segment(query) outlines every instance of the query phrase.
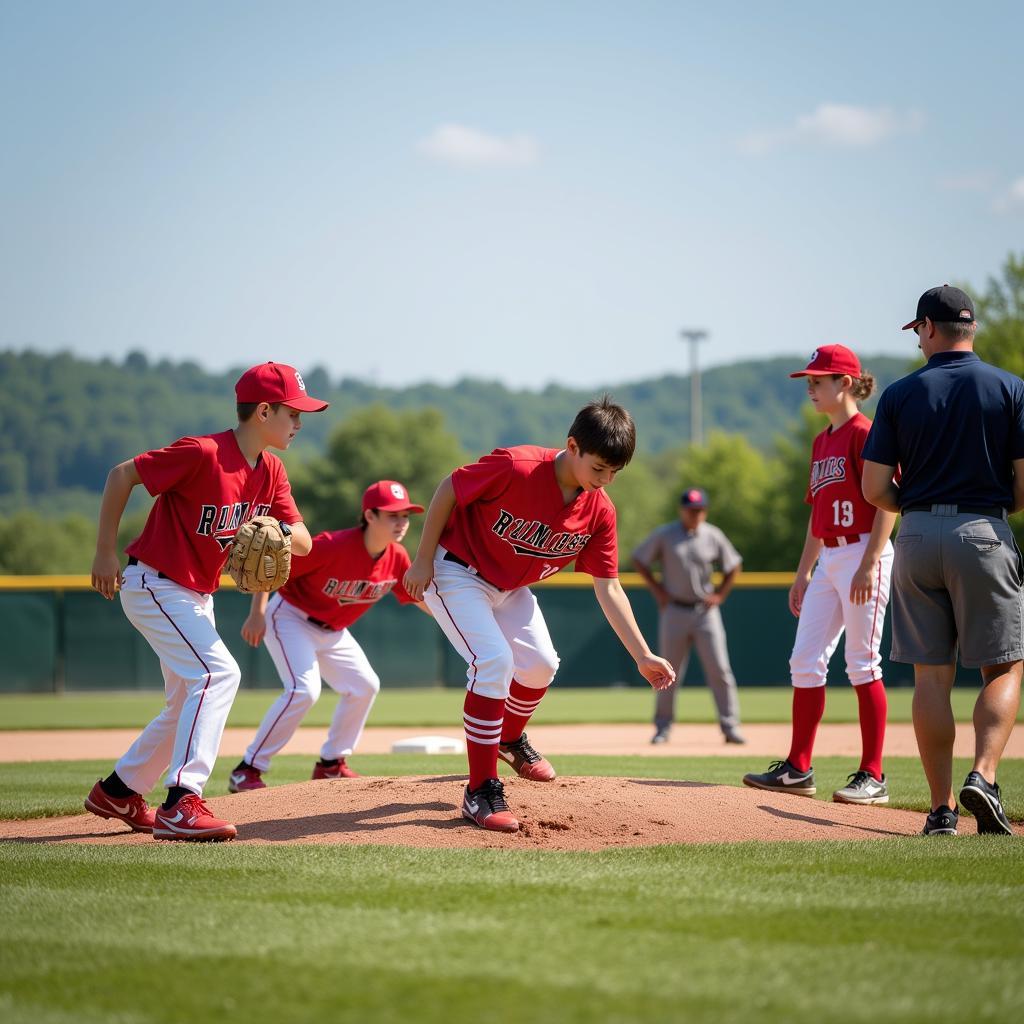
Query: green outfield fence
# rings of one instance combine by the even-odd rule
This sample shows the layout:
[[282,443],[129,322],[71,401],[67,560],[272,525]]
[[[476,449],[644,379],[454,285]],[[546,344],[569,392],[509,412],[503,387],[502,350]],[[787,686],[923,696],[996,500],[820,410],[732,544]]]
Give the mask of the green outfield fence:
[[[108,602],[90,589],[88,576],[0,576],[0,694],[162,689],[162,676],[154,653],[126,619],[117,601]],[[646,685],[600,613],[588,576],[564,573],[535,587],[561,660],[559,686]],[[786,604],[791,573],[748,573],[741,576],[723,610],[733,667],[740,685],[778,685],[788,683],[788,661],[796,626]],[[352,629],[382,679],[390,686],[464,686],[465,667],[430,617],[387,598]],[[251,599],[235,590],[229,577],[225,577],[215,600],[218,630],[242,667],[245,688],[275,688],[281,685],[266,650],[250,648],[239,636]],[[637,574],[624,574],[621,580],[628,591],[640,625],[652,646],[656,645],[656,606]],[[913,681],[910,666],[885,663],[885,677],[889,684],[906,685]],[[830,681],[843,680],[842,645],[832,661]],[[693,656],[686,680],[702,680],[698,660]],[[889,615],[883,636],[883,654],[889,651]]]

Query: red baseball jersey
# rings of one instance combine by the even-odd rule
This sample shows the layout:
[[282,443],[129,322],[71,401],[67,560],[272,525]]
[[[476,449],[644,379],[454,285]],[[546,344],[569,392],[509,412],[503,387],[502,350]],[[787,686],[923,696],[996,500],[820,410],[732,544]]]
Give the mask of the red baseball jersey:
[[526,586],[554,574],[575,560],[576,570],[598,578],[617,577],[616,515],[614,506],[603,490],[581,492],[567,505],[556,477],[554,460],[559,450],[530,446],[497,449],[477,462],[458,469],[451,475],[457,502],[439,543],[476,569],[485,580],[505,590]]
[[863,498],[861,487],[863,464],[862,453],[872,422],[859,412],[835,431],[830,426],[815,438],[812,448],[809,486],[804,500],[812,506],[811,534],[820,539],[870,532],[878,509]]
[[314,538],[310,555],[293,557],[290,578],[280,591],[282,598],[309,616],[338,630],[351,625],[385,595],[392,592],[401,604],[414,603],[401,582],[412,561],[402,544],[392,542],[377,559],[373,559],[365,547],[363,531],[358,527],[343,530],[323,532]]
[[156,568],[177,583],[201,593],[214,593],[236,529],[244,522],[258,515],[270,515],[288,524],[301,521],[282,462],[276,455],[263,451],[253,468],[242,453],[232,429],[212,435],[182,438],[166,448],[146,452],[134,457],[135,466],[148,493],[157,497],[142,533],[127,548],[127,553]]

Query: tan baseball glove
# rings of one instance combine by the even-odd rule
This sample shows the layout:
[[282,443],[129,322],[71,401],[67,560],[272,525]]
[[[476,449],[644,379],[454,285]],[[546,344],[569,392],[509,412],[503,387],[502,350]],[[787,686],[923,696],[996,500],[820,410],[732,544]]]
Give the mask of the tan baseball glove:
[[258,516],[244,523],[237,531],[232,544],[226,565],[226,571],[234,580],[239,590],[248,593],[274,591],[283,586],[289,577],[291,558],[291,532],[288,526],[269,516]]

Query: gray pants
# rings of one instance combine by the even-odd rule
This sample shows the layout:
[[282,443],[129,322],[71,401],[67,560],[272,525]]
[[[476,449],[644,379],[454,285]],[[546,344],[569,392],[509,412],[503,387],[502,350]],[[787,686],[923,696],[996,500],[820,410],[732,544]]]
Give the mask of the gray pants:
[[729,660],[726,637],[719,607],[690,609],[670,604],[661,611],[659,619],[659,640],[660,654],[676,668],[677,680],[671,687],[656,694],[655,725],[659,728],[670,726],[674,722],[676,694],[686,672],[691,650],[695,646],[709,687],[715,700],[720,726],[725,734],[739,727],[739,705],[736,683]]

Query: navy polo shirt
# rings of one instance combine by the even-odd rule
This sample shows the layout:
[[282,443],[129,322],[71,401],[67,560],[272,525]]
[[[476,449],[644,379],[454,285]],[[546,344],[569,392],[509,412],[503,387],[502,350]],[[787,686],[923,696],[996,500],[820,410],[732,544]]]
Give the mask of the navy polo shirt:
[[953,351],[934,354],[924,367],[886,387],[879,400],[873,424],[862,453],[865,460],[901,468],[899,507],[938,503],[1013,508],[1013,460],[1024,458],[1024,380],[982,361],[973,351]]

